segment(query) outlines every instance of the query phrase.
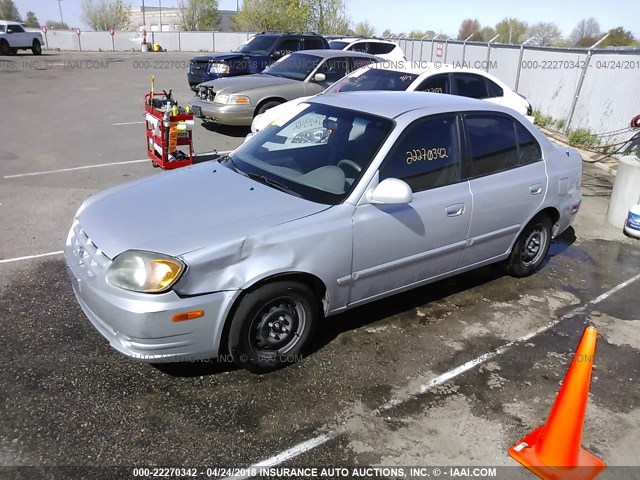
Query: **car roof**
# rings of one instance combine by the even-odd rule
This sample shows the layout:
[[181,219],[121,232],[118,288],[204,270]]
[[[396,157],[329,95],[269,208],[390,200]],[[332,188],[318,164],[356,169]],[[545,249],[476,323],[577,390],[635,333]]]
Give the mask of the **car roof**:
[[0,20],[0,24],[9,25],[22,25],[20,22],[4,20]]
[[341,41],[349,43],[360,41],[368,41],[382,43],[392,44],[397,45],[395,42],[384,39],[372,37],[343,37],[341,38],[332,38],[331,41]]
[[330,93],[317,96],[307,101],[311,103],[316,103],[360,111],[387,118],[396,118],[408,112],[416,110],[424,110],[424,115],[446,112],[452,112],[473,110],[492,111],[513,114],[512,110],[508,108],[481,100],[458,96],[445,94],[418,92],[390,91],[354,91],[352,92]]
[[324,58],[341,57],[362,57],[366,58],[379,59],[374,55],[361,52],[356,52],[339,50],[329,49],[314,49],[312,50],[302,50],[290,53],[292,54],[290,55],[301,54],[313,55]]

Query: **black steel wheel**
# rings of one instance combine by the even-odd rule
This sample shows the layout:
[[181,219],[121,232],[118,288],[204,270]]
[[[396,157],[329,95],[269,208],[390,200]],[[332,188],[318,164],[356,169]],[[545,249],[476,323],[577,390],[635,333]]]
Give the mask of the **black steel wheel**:
[[280,281],[264,285],[249,293],[243,298],[233,317],[229,333],[228,345],[235,362],[240,366],[254,373],[265,373],[298,361],[315,329],[320,315],[318,301],[311,290],[302,283],[287,281]]
[[507,262],[507,268],[510,274],[515,277],[525,277],[531,275],[540,268],[546,257],[550,246],[552,234],[552,221],[547,215],[538,215],[527,225],[518,238]]

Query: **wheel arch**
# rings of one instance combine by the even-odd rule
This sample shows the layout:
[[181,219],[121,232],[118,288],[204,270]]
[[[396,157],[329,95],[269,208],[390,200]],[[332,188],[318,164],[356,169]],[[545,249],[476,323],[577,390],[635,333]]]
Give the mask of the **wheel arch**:
[[257,114],[261,107],[267,103],[272,102],[276,102],[283,103],[287,102],[287,100],[281,97],[270,97],[264,99],[259,102],[254,110],[254,118]]
[[240,293],[234,300],[232,305],[227,314],[222,331],[218,350],[219,354],[228,354],[228,337],[233,317],[244,297],[248,294],[267,284],[279,281],[292,281],[301,283],[309,287],[315,295],[322,312],[326,314],[329,305],[328,294],[328,290],[324,282],[317,276],[307,272],[295,271],[279,272],[257,280],[253,283],[242,289]]

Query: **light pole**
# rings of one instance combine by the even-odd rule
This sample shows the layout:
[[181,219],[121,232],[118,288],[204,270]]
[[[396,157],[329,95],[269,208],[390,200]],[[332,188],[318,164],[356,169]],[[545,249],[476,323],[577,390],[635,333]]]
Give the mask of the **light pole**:
[[159,31],[162,32],[162,7],[161,0],[159,0]]
[[64,25],[63,14],[62,15],[61,1],[63,0],[58,0],[59,7],[59,11],[61,20],[61,26]]
[[146,28],[145,8],[144,0],[142,0],[142,14],[143,26]]

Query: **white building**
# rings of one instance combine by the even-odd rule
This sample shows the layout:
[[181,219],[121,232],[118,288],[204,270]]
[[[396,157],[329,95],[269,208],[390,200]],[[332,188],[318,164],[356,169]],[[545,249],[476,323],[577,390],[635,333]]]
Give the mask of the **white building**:
[[[181,30],[182,20],[180,8],[169,7],[149,6],[145,5],[143,14],[143,6],[134,6],[130,7],[131,21],[136,30],[141,30],[146,23],[146,30],[157,32],[169,32]],[[231,19],[238,12],[234,11],[218,10],[219,19],[218,26],[213,30],[224,32],[229,32],[233,31],[233,23]]]

